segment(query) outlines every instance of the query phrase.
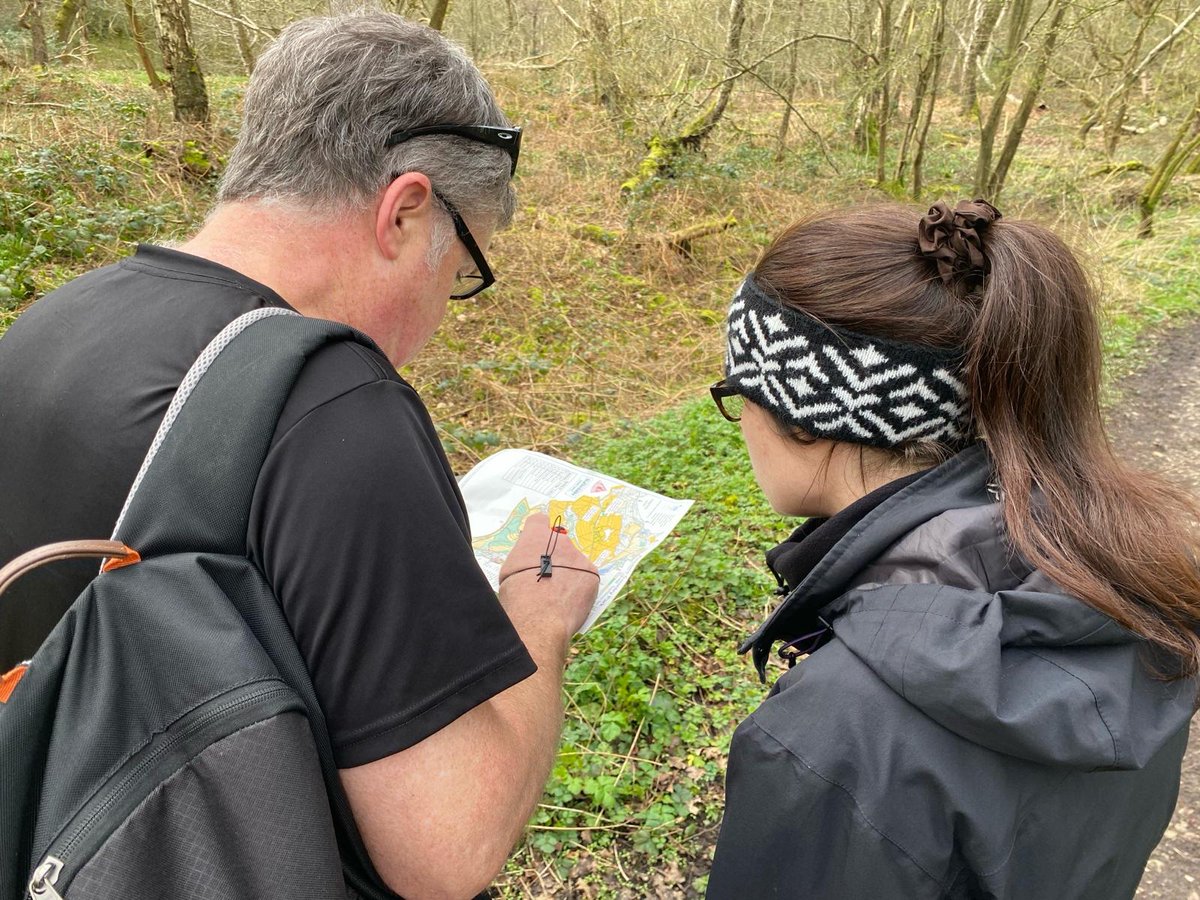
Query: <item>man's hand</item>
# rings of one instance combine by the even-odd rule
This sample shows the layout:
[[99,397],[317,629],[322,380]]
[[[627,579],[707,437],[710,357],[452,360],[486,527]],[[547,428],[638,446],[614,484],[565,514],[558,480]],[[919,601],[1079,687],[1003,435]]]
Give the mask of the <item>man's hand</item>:
[[[595,566],[575,545],[565,533],[554,533],[547,514],[537,513],[527,518],[516,543],[501,567],[499,596],[503,606],[528,646],[531,636],[527,629],[548,637],[556,635],[564,648],[586,619],[593,606],[598,592],[599,576]],[[551,575],[539,577],[542,554],[551,554]]]

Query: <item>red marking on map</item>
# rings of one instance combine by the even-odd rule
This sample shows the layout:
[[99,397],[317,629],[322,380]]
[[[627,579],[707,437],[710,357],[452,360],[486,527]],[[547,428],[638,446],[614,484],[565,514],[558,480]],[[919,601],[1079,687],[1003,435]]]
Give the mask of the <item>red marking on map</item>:
[[603,493],[606,489],[605,484],[601,481],[597,481],[591,489],[591,493]]

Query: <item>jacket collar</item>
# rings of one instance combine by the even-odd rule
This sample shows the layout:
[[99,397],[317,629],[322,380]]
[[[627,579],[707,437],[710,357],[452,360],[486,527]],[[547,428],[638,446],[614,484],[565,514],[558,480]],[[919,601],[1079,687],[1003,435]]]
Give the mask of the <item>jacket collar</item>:
[[778,594],[785,595],[791,592],[854,525],[892,495],[915,481],[925,473],[922,471],[888,482],[828,518],[810,518],[794,531],[790,538],[766,552],[766,562],[779,584]]
[[[753,651],[752,658],[761,679],[765,680],[765,668],[774,642],[792,639],[819,626],[823,609],[851,586],[855,575],[911,529],[949,510],[988,504],[987,484],[993,472],[984,444],[976,443],[928,472],[895,482],[866,497],[835,516],[807,530],[808,522],[794,533],[791,540],[821,537],[820,543],[804,551],[805,541],[790,552],[803,554],[776,567],[781,556],[790,553],[777,547],[767,558],[789,592],[758,630],[742,643],[738,652]],[[825,537],[820,534],[831,525],[836,529]],[[815,561],[810,556],[811,549],[822,553]],[[799,575],[797,584],[789,575]]]

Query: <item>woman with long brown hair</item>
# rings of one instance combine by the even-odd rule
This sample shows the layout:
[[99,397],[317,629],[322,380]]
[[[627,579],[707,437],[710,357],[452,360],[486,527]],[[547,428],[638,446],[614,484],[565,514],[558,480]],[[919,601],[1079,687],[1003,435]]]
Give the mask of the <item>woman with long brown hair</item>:
[[1200,594],[1194,507],[1186,494],[1122,466],[1109,448],[1099,404],[1101,354],[1095,290],[1075,255],[1052,232],[1029,222],[1009,221],[983,200],[917,211],[897,206],[862,207],[823,214],[795,224],[774,241],[736,295],[729,311],[726,376],[711,389],[727,418],[739,419],[757,481],[778,513],[811,517],[767,558],[784,599],[747,643],[761,676],[774,645],[792,665],[734,736],[727,772],[727,807],[708,887],[709,898],[1130,898],[1174,808],[1200,664]]

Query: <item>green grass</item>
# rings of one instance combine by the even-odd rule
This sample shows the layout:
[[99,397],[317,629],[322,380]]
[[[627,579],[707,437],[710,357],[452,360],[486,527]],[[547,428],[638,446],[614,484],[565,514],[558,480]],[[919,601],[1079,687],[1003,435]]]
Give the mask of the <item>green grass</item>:
[[1154,338],[1163,328],[1186,322],[1200,310],[1200,215],[1194,210],[1162,210],[1156,218],[1156,235],[1147,241],[1128,236],[1117,243],[1111,260],[1126,280],[1134,282],[1141,291],[1132,302],[1122,307],[1111,308],[1105,324],[1105,356],[1110,378],[1116,379],[1128,374],[1143,364]]

